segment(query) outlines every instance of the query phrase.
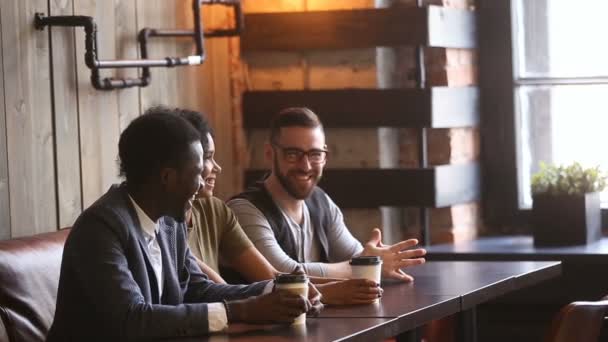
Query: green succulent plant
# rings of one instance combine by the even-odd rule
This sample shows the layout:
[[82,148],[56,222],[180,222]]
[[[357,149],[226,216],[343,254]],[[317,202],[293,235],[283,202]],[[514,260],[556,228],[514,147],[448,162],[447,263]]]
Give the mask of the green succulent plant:
[[586,193],[599,192],[605,189],[608,175],[600,170],[599,166],[585,169],[577,162],[567,166],[559,165],[550,165],[540,162],[540,171],[533,175],[531,182],[532,191],[533,195],[543,194],[560,195],[568,194],[569,195],[582,195]]

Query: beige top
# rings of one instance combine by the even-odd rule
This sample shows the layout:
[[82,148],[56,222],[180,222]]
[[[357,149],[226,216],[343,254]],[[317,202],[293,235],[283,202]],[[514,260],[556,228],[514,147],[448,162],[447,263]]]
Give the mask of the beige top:
[[219,263],[224,263],[239,255],[253,245],[239,224],[232,210],[221,200],[215,197],[209,198],[201,198],[194,201],[192,209],[192,229],[188,228],[189,233],[188,240],[189,246],[193,255],[201,260],[211,268],[219,273]]

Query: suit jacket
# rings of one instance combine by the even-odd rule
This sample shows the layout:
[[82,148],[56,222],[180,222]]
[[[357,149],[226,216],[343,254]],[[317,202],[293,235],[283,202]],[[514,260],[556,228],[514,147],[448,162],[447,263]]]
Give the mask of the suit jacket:
[[267,282],[255,283],[247,286],[215,284],[200,271],[188,248],[185,225],[170,219],[161,219],[158,240],[162,253],[164,285],[162,298],[159,298],[157,285],[148,254],[145,240],[134,208],[123,185],[113,185],[108,192],[82,213],[76,221],[65,244],[61,269],[55,318],[46,341],[126,341],[167,337],[200,335],[208,332],[207,303],[248,297],[262,293]]

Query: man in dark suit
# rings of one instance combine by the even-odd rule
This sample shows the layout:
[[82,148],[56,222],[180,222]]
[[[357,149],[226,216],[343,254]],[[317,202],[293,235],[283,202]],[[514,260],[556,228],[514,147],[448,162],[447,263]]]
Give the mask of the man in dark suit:
[[113,185],[108,192],[82,213],[75,223],[65,245],[61,269],[55,318],[46,341],[125,341],[199,335],[224,329],[229,322],[289,322],[302,313],[317,309],[307,298],[287,293],[272,291],[273,282],[261,282],[246,286],[214,284],[200,271],[188,248],[184,218],[202,183],[200,176],[203,166],[203,150],[198,133],[188,122],[176,115],[174,110],[159,107],[149,110],[130,124],[121,135],[119,145],[120,171],[127,181],[120,185]]

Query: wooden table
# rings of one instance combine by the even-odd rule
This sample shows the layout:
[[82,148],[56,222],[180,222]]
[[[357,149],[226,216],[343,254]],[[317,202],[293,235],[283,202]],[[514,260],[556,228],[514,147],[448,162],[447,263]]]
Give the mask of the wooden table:
[[[501,320],[510,325],[511,330],[521,335],[505,336],[504,340],[524,340],[524,334],[528,335],[530,341],[541,339],[554,314],[565,304],[578,300],[597,300],[608,293],[608,274],[604,271],[608,265],[608,237],[591,244],[559,247],[534,247],[532,236],[505,236],[501,237],[488,237],[455,244],[434,245],[427,248],[427,260],[435,261],[442,260],[476,261],[480,260],[501,261],[562,261],[562,275],[550,281],[502,298],[484,311],[496,315],[502,313]],[[527,306],[527,310],[522,313],[518,312],[522,306]],[[517,332],[517,326],[521,326],[520,332]],[[487,339],[494,339],[493,335]]]
[[591,244],[561,247],[534,247],[532,236],[515,236],[489,237],[455,244],[444,244],[427,247],[427,260],[453,260],[470,261],[474,260],[493,261],[561,261],[565,263],[592,264],[599,264],[608,265],[608,238],[604,238]]
[[459,313],[460,322],[457,334],[460,340],[476,340],[476,306],[517,290],[557,277],[561,274],[561,264],[557,262],[428,262],[423,265],[408,270],[415,278],[415,283],[405,284],[392,281],[384,281],[382,285],[385,291],[380,303],[372,305],[344,306],[328,307],[321,313],[321,317],[344,318],[379,317],[395,319],[385,324],[393,326],[394,331],[405,332],[434,320]]
[[266,326],[252,325],[232,325],[227,333],[192,339],[180,339],[176,341],[285,341],[290,340],[325,341],[364,341],[377,340],[405,333],[400,339],[415,337],[414,329],[433,320],[460,313],[464,327],[459,334],[459,340],[475,341],[475,307],[479,304],[503,295],[559,275],[562,267],[559,262],[429,262],[423,265],[408,270],[415,278],[415,282],[408,284],[385,280],[382,285],[385,291],[379,303],[369,305],[327,306],[319,318],[308,318],[305,329],[275,325]]
[[349,319],[329,318],[307,318],[306,325],[300,326],[278,325],[265,325],[231,324],[227,332],[203,337],[181,338],[162,340],[164,342],[207,342],[240,341],[244,342],[251,341],[261,342],[316,341],[322,342],[331,341],[378,341],[394,333],[390,330],[390,326],[383,325],[391,319],[379,318],[353,318]]
[[480,260],[499,261],[561,261],[563,265],[562,277],[556,280],[561,286],[547,288],[534,298],[542,301],[562,305],[573,300],[597,300],[608,293],[608,272],[603,272],[608,266],[608,238],[604,238],[592,244],[563,247],[534,247],[532,236],[507,236],[503,237],[482,238],[453,245],[448,244],[431,246],[427,248],[427,260],[436,261],[476,261]]

